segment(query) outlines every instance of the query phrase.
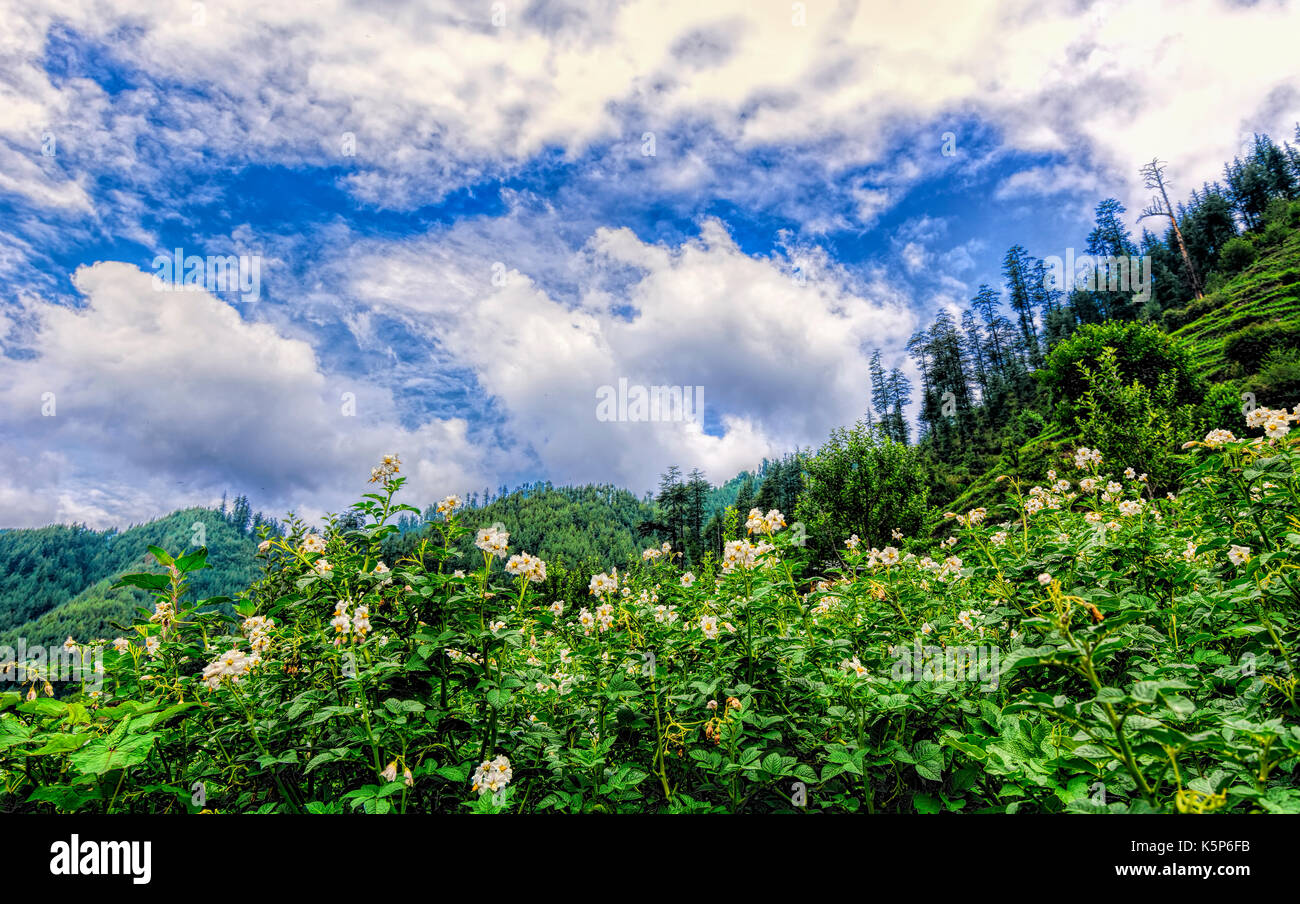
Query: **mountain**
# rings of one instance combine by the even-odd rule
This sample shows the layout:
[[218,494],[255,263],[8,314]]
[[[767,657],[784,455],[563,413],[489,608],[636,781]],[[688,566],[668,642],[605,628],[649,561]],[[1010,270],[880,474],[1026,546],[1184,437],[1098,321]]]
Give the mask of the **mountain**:
[[206,545],[212,567],[193,574],[192,583],[197,599],[234,594],[246,589],[260,573],[255,555],[257,539],[246,526],[242,529],[219,510],[192,507],[124,530],[95,531],[79,525],[0,530],[0,646],[14,646],[20,636],[29,645],[59,644],[70,635],[80,641],[116,636],[112,622],[128,619],[134,607],[148,604],[147,594],[135,588],[109,589],[121,574],[137,571],[161,571],[146,548],[153,544],[175,554]]

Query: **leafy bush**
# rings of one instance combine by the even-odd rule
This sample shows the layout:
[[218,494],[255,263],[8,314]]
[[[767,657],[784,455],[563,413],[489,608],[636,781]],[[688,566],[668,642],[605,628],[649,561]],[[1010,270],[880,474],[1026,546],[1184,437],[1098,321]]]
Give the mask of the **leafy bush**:
[[814,550],[820,559],[833,554],[841,540],[855,534],[870,542],[883,542],[896,529],[912,534],[919,532],[925,516],[927,489],[921,464],[912,448],[893,441],[875,429],[859,423],[850,428],[835,429],[816,455],[805,463],[806,482],[796,510],[798,520],[805,524]]
[[1294,351],[1278,349],[1272,352],[1265,358],[1258,373],[1251,379],[1249,389],[1255,393],[1257,402],[1263,405],[1272,406],[1283,404],[1280,400],[1287,399],[1300,398],[1300,358]]
[[1083,326],[1068,339],[1053,348],[1037,377],[1045,385],[1050,388],[1057,402],[1056,415],[1059,422],[1068,426],[1077,424],[1084,414],[1081,403],[1091,388],[1089,375],[1096,372],[1105,349],[1113,349],[1118,378],[1125,384],[1135,381],[1152,390],[1163,382],[1168,383],[1169,403],[1175,406],[1197,405],[1204,395],[1204,386],[1196,373],[1189,349],[1152,324],[1110,321],[1102,324]]
[[1300,324],[1265,321],[1253,324],[1224,338],[1224,356],[1228,361],[1241,364],[1246,373],[1253,373],[1258,370],[1265,357],[1275,350],[1287,349],[1293,353],[1300,348]]
[[1256,251],[1254,245],[1248,237],[1238,236],[1227,241],[1220,251],[1217,272],[1233,275],[1248,267],[1256,259]]

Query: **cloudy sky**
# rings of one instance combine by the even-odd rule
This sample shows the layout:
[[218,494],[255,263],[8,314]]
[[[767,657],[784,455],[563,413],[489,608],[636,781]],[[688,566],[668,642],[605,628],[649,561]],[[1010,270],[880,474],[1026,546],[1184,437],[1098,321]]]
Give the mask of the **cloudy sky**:
[[[669,464],[701,468],[716,482],[858,419],[867,407],[866,361],[874,347],[912,373],[902,345],[941,308],[963,306],[981,282],[997,283],[1001,254],[1016,241],[1040,257],[1083,246],[1096,201],[1115,195],[1134,213],[1145,201],[1136,169],[1157,154],[1168,161],[1178,194],[1213,178],[1254,130],[1290,139],[1300,115],[1300,11],[1285,2],[982,2],[723,0],[432,2],[316,0],[0,0],[0,527],[67,521],[120,525],[242,492],[268,513],[337,511],[363,491],[370,467],[387,451],[402,455],[414,502],[527,480],[612,481],[643,492]],[[611,422],[596,418],[596,391],[624,379],[631,385],[703,386],[701,423]],[[159,291],[154,260],[179,248],[185,256],[245,255],[258,262],[256,302],[225,290]]]

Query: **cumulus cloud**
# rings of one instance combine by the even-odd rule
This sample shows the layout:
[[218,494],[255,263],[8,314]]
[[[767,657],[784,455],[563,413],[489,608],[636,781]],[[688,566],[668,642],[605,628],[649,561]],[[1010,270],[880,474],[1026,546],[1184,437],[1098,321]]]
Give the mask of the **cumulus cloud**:
[[[594,145],[637,144],[646,130],[669,135],[689,125],[740,149],[815,146],[826,177],[843,178],[854,167],[882,164],[897,154],[899,129],[955,127],[959,152],[969,153],[969,135],[956,125],[974,115],[995,125],[1013,149],[1083,154],[1139,191],[1136,167],[1155,152],[1175,156],[1191,183],[1214,176],[1236,140],[1202,124],[1228,121],[1245,130],[1288,130],[1300,113],[1290,46],[1300,18],[1294,4],[1234,5],[1212,0],[1131,3],[1019,0],[987,5],[949,0],[919,10],[903,5],[809,3],[802,19],[785,3],[662,1],[511,5],[396,2],[370,7],[347,0],[262,4],[247,0],[186,6],[163,0],[95,4],[58,0],[38,6],[3,0],[6,58],[15,76],[5,88],[0,139],[27,150],[48,122],[75,119],[86,142],[99,135],[124,163],[140,149],[146,169],[202,151],[240,160],[267,159],[351,167],[343,183],[369,203],[406,208],[515,167],[553,147],[573,156]],[[85,79],[52,80],[40,67],[51,32],[104,46],[135,88],[110,97]],[[55,204],[86,204],[75,177],[56,179],[26,167],[4,169],[13,189]],[[900,195],[890,185],[857,186],[855,216],[864,226]],[[706,160],[687,156],[675,178],[688,182],[711,172]],[[356,157],[343,157],[343,134],[356,136]],[[940,166],[939,131],[924,159]],[[174,84],[205,87],[201,94],[161,90]],[[168,153],[148,155],[149,141],[160,143]]]
[[[585,268],[576,302],[555,297],[527,274],[512,268],[494,286],[489,261],[460,246],[459,230],[402,244],[374,243],[359,246],[345,268],[359,275],[349,293],[381,314],[399,317],[454,356],[448,362],[472,369],[479,387],[498,408],[513,439],[555,480],[609,480],[648,490],[668,464],[702,468],[717,480],[802,445],[819,444],[831,427],[855,421],[863,411],[867,353],[877,345],[897,353],[916,324],[906,293],[883,278],[858,285],[823,256],[806,253],[797,272],[789,257],[746,255],[720,221],[704,220],[698,237],[673,246],[646,242],[626,228],[597,230],[580,252]],[[616,387],[622,378],[630,385],[703,387],[704,422],[606,422],[596,418],[599,387]]]
[[491,456],[475,449],[463,418],[435,419],[408,429],[397,424],[389,390],[354,379],[326,376],[307,342],[282,336],[270,325],[243,320],[236,309],[205,292],[156,291],[153,275],[123,263],[101,263],[77,270],[73,281],[85,300],[78,309],[30,299],[23,313],[36,321],[28,354],[0,356],[0,448],[7,463],[0,493],[8,520],[19,524],[75,519],[97,524],[154,516],[183,500],[204,503],[227,489],[244,490],[260,504],[312,512],[351,501],[379,456],[392,450],[404,455],[416,495],[473,485],[492,470]]

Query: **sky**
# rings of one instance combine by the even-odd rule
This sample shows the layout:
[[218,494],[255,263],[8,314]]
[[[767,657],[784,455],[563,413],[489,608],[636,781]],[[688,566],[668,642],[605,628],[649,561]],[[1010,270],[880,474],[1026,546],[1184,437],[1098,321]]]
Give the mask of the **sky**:
[[[382,454],[401,456],[407,501],[422,507],[446,495],[533,481],[617,483],[641,494],[671,465],[700,469],[716,483],[796,448],[814,446],[867,411],[870,353],[917,378],[903,346],[942,309],[959,313],[983,282],[1000,287],[1000,259],[1015,242],[1041,258],[1083,248],[1097,201],[1120,198],[1131,228],[1148,199],[1137,168],[1159,155],[1179,197],[1209,179],[1259,131],[1292,140],[1300,113],[1300,10],[1278,0],[1157,2],[849,2],[773,0],[517,2],[0,0],[0,528],[74,522],[118,527],[241,492],[268,514],[339,512],[358,497]],[[597,398],[620,385],[685,387],[702,400],[699,418],[639,420],[600,414]],[[244,292],[208,268],[233,254]],[[203,265],[193,287],[183,285],[188,257]],[[157,263],[181,255],[182,279]]]

